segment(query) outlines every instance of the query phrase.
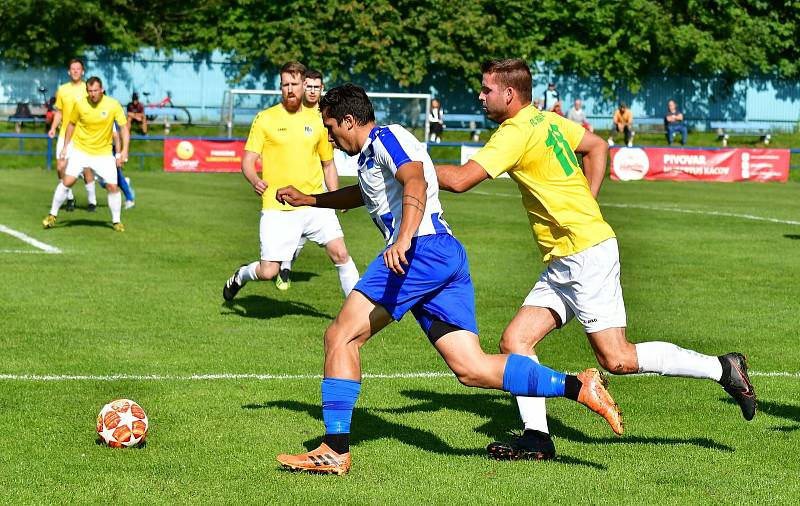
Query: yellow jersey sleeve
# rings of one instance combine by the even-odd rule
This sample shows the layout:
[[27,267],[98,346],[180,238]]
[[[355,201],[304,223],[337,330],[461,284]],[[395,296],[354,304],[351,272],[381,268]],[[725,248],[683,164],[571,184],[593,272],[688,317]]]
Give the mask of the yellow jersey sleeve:
[[267,133],[265,128],[266,124],[266,111],[262,111],[257,114],[252,123],[245,146],[245,150],[256,153],[261,154],[263,149]]
[[317,146],[317,152],[319,156],[321,162],[326,162],[333,159],[334,153],[333,146],[328,140],[327,130],[323,125],[323,131],[324,135],[321,135],[319,142]]
[[116,110],[114,114],[115,121],[118,127],[126,126],[127,122],[127,117],[120,103],[116,103]]
[[487,144],[477,153],[471,159],[481,165],[493,180],[519,164],[527,144],[526,133],[518,125],[511,123],[502,125],[492,136]]

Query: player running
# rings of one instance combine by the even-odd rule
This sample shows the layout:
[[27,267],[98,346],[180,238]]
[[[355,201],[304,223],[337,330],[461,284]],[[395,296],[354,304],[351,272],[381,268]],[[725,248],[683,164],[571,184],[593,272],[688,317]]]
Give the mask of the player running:
[[[51,228],[55,226],[59,208],[67,198],[67,192],[77,180],[77,176],[85,169],[90,169],[105,180],[108,194],[108,204],[112,217],[112,226],[115,231],[124,232],[125,228],[121,221],[121,196],[117,183],[117,167],[122,165],[127,158],[130,138],[126,117],[119,102],[111,97],[105,96],[101,80],[97,77],[90,77],[87,81],[88,98],[77,102],[71,113],[66,130],[65,143],[60,155],[66,157],[70,144],[74,140],[63,180],[58,183],[53,196],[50,214],[42,222],[44,228]],[[115,120],[121,129],[122,149],[120,153],[112,154],[113,125]]]
[[[59,86],[56,93],[55,111],[48,137],[53,138],[58,127],[63,126],[59,130],[56,148],[57,162],[57,171],[59,182],[63,179],[68,159],[71,153],[72,145],[65,144],[66,126],[76,103],[86,99],[87,95],[86,84],[83,80],[85,70],[83,62],[79,59],[73,59],[69,61],[68,72],[70,81]],[[88,212],[95,212],[97,203],[94,177],[92,171],[87,169],[83,171],[88,203]],[[72,189],[68,188],[66,211],[70,212],[75,210],[75,201]],[[62,157],[61,154],[65,145],[67,145],[66,155]]]
[[[626,316],[620,281],[619,255],[614,231],[603,218],[596,200],[605,172],[608,146],[602,139],[578,125],[554,113],[542,112],[531,106],[532,79],[528,66],[521,59],[490,60],[482,65],[482,85],[479,97],[488,118],[501,125],[488,143],[463,166],[437,166],[437,172],[440,188],[456,192],[465,192],[485,180],[506,173],[518,184],[522,200],[546,267],[503,334],[500,344],[501,352],[525,355],[531,362],[539,362],[533,347],[550,332],[576,317],[582,324],[600,365],[613,374],[654,373],[669,376],[710,379],[719,382],[738,403],[746,420],[752,420],[756,411],[756,396],[748,377],[745,357],[737,352],[717,357],[705,355],[665,342],[630,343],[626,336]],[[547,425],[544,399],[518,397],[517,401],[525,429],[521,437],[510,443],[495,442],[486,449],[497,459],[552,459],[556,454]],[[583,155],[585,175],[578,164],[576,153]]]
[[478,340],[473,288],[466,253],[443,217],[434,167],[425,147],[409,132],[398,125],[376,126],[372,104],[362,88],[349,84],[330,90],[321,102],[323,122],[336,146],[351,156],[358,156],[358,184],[328,193],[308,195],[291,186],[277,190],[276,199],[289,205],[349,209],[364,205],[386,241],[387,246],[370,265],[325,333],[324,378],[322,382],[322,409],[326,432],[322,445],[313,451],[296,455],[282,454],[276,458],[284,467],[296,470],[341,474],[347,473],[351,464],[349,437],[352,412],[361,388],[360,348],[374,334],[409,311],[413,314],[433,345],[462,384],[482,388],[501,389],[515,394],[570,398],[585,405],[605,418],[617,434],[623,433],[622,419],[618,408],[604,386],[600,373],[595,369],[588,369],[576,376],[557,372],[519,355],[491,355],[483,353]]
[[[305,237],[325,248],[338,273],[342,290],[346,296],[358,280],[359,273],[346,248],[341,227],[334,210],[306,208],[296,209],[275,200],[275,190],[286,185],[293,185],[308,193],[323,192],[323,181],[330,188],[338,188],[338,176],[333,157],[333,151],[318,112],[302,106],[303,82],[306,69],[300,62],[289,62],[282,67],[280,73],[282,98],[281,103],[260,112],[253,121],[242,160],[242,173],[262,200],[262,207],[259,232],[261,251],[260,260],[243,265],[233,273],[223,288],[223,299],[231,301],[247,282],[273,279],[279,274],[281,262],[292,259],[301,237]],[[262,162],[262,179],[256,173],[256,162],[260,155]]]

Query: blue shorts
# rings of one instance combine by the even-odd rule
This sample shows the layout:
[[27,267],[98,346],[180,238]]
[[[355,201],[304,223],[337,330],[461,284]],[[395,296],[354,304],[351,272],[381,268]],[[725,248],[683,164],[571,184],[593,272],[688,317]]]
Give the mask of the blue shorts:
[[397,275],[385,266],[382,254],[373,261],[354,288],[387,310],[395,320],[400,320],[410,309],[427,336],[433,320],[440,320],[451,325],[478,334],[475,312],[474,290],[470,275],[467,255],[461,243],[450,234],[436,234],[414,238],[406,255],[409,265],[404,267],[405,275]]

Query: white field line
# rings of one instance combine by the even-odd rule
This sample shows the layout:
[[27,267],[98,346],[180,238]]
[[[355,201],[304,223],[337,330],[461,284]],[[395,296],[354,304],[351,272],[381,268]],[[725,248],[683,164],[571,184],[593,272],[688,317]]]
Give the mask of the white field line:
[[[2,232],[12,236],[26,243],[39,249],[44,253],[55,254],[59,254],[63,252],[58,248],[39,241],[23,233],[10,228],[4,225],[0,224],[0,232]],[[3,252],[9,252],[18,253],[27,251],[9,250],[0,250]]]
[[[228,373],[224,374],[163,375],[156,374],[148,375],[130,375],[126,374],[108,375],[47,375],[21,374],[0,374],[0,381],[58,382],[75,381],[192,381],[243,380],[317,380],[323,377],[318,374],[236,374]],[[384,374],[376,373],[363,375],[363,379],[414,379],[453,378],[453,374],[449,372],[412,372],[408,373],[400,373]],[[749,371],[750,377],[771,377],[800,379],[800,372],[774,371]],[[638,374],[629,376],[637,377],[648,376],[656,377],[656,374]],[[623,376],[616,376],[615,380],[625,377]]]
[[[632,204],[619,204],[602,202],[600,205],[601,209],[605,207],[618,208],[628,208],[681,213],[688,214],[696,214],[710,216],[717,216],[738,218],[747,220],[769,222],[790,225],[800,225],[800,221],[779,219],[748,214],[736,213],[717,211],[685,209],[674,207],[650,205]],[[489,192],[481,191],[472,191],[469,193],[480,195],[496,197],[511,197],[520,196],[517,194]]]

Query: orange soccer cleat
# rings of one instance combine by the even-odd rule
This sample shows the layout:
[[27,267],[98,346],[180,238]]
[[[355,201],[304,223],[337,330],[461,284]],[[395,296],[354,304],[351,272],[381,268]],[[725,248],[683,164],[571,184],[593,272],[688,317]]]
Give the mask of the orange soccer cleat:
[[617,404],[606,389],[607,380],[596,368],[591,368],[583,371],[576,377],[582,382],[577,401],[586,406],[593,411],[604,417],[611,427],[614,432],[618,435],[622,435],[624,430],[623,426],[622,415]]
[[351,461],[350,457],[350,453],[339,454],[334,451],[323,442],[320,447],[309,452],[295,455],[281,454],[277,456],[278,462],[285,468],[297,471],[304,471],[318,473],[344,475],[349,471]]

